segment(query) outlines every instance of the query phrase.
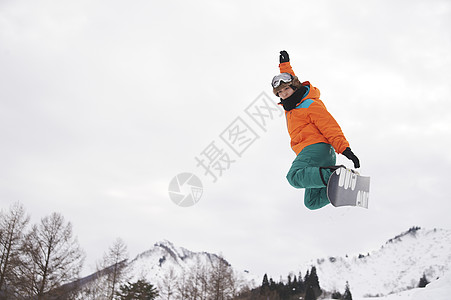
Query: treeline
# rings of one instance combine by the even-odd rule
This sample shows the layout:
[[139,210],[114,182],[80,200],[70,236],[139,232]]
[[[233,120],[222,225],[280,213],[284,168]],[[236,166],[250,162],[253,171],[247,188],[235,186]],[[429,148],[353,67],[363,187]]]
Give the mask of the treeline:
[[85,255],[73,233],[71,223],[66,221],[60,213],[53,213],[42,218],[39,223],[31,225],[29,217],[20,203],[15,203],[8,211],[0,210],[0,299],[4,300],[27,299],[49,300],[58,299],[94,299],[98,300],[107,299],[154,299],[158,296],[157,289],[143,279],[132,283],[127,281],[127,249],[122,240],[117,239],[98,263],[97,272],[87,278],[80,279],[80,273],[84,263]]
[[[267,274],[264,275],[261,286],[249,291],[243,293],[238,297],[234,299],[239,300],[292,300],[296,299],[315,300],[322,295],[327,293],[321,289],[315,265],[306,274],[303,278],[300,272],[297,276],[293,274],[288,275],[286,280],[281,279],[276,283],[272,278],[268,278]],[[329,295],[332,299],[352,300],[352,295],[348,284],[347,283],[343,295],[337,290]]]
[[248,282],[239,276],[233,271],[232,267],[226,260],[219,256],[211,255],[208,260],[201,262],[198,258],[193,265],[180,274],[176,274],[171,268],[164,276],[158,287],[159,291],[160,299],[172,300],[217,300],[215,299],[227,300],[236,299],[242,291],[248,291],[249,287],[247,286]]

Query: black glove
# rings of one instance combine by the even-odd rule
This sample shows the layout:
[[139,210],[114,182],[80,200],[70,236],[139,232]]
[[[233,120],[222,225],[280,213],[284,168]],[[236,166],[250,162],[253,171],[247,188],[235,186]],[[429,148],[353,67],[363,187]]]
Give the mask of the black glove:
[[288,62],[290,61],[288,53],[284,50],[279,52],[281,53],[280,54],[279,59],[280,63]]
[[360,164],[359,160],[351,150],[348,146],[343,152],[342,154],[354,163],[354,167],[356,168],[360,168]]

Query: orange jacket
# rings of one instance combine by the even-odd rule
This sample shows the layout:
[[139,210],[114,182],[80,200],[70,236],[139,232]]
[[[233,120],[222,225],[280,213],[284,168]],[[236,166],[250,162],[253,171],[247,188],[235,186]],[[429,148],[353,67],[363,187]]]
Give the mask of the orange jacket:
[[[318,143],[326,143],[332,145],[336,152],[341,154],[349,145],[340,127],[334,118],[327,110],[323,102],[319,99],[320,95],[319,89],[310,85],[308,81],[301,83],[309,89],[294,109],[285,112],[288,130],[291,140],[291,146],[293,150],[297,155],[307,146]],[[279,64],[280,73],[289,73],[295,75],[289,62]]]

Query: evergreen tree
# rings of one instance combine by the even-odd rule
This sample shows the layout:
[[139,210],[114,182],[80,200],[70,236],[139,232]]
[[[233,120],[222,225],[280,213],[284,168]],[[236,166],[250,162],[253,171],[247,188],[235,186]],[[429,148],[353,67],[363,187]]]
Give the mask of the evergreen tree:
[[308,281],[310,276],[309,271],[308,269],[304,278],[304,282],[307,284]]
[[349,283],[347,282],[346,281],[346,286],[345,291],[342,297],[342,300],[352,300],[352,295],[350,291]]
[[336,291],[334,291],[331,296],[332,299],[342,299],[342,296],[340,292]]
[[263,277],[262,285],[260,290],[260,294],[262,294],[263,295],[268,293],[269,291],[269,287],[270,287],[268,279],[266,272]]
[[296,275],[294,275],[293,280],[290,287],[289,286],[292,295],[294,295],[300,291],[297,290],[298,284],[298,283]]
[[284,298],[282,297],[285,293],[285,286],[282,280],[281,278],[277,285],[276,291],[281,298]]
[[309,281],[313,288],[317,288],[320,289],[319,280],[317,275],[316,268],[317,267],[313,266],[310,272]]
[[262,286],[262,288],[267,287],[269,287],[269,283],[268,278],[266,272],[263,277]]
[[269,287],[271,291],[272,291],[276,290],[277,286],[277,285],[271,277],[269,280]]
[[420,288],[422,288],[427,287],[425,286],[430,283],[429,282],[427,279],[425,274],[423,272],[423,275],[419,282],[418,287]]
[[305,297],[305,300],[315,300],[318,298],[315,295],[315,293],[313,287],[309,285],[310,286],[307,286]]
[[151,284],[144,280],[139,280],[135,283],[128,283],[120,287],[120,291],[117,294],[119,300],[150,300],[158,298],[158,293],[155,287]]
[[305,292],[305,286],[304,282],[302,278],[301,272],[299,272],[298,280],[296,290],[297,288],[297,291],[301,293]]
[[316,268],[317,267],[313,266],[310,271],[311,272],[307,272],[305,283],[305,285],[307,288],[307,290],[310,286],[312,288],[314,292],[316,297],[318,297],[320,296],[322,292],[319,284],[319,280],[317,274]]

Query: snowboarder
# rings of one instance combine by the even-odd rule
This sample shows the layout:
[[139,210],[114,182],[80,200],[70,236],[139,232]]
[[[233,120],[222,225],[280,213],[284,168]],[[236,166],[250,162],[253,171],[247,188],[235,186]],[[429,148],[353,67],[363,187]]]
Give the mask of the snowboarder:
[[288,130],[291,140],[291,147],[297,155],[286,177],[289,183],[296,188],[305,188],[304,203],[306,207],[313,210],[318,209],[330,203],[327,196],[327,182],[333,171],[337,169],[335,152],[343,155],[352,161],[356,169],[360,167],[359,160],[351,150],[341,128],[320,99],[320,91],[307,81],[301,83],[291,67],[289,56],[286,51],[280,51],[279,64],[280,74],[273,78],[272,85],[274,94],[282,100],[278,103],[284,107]]

